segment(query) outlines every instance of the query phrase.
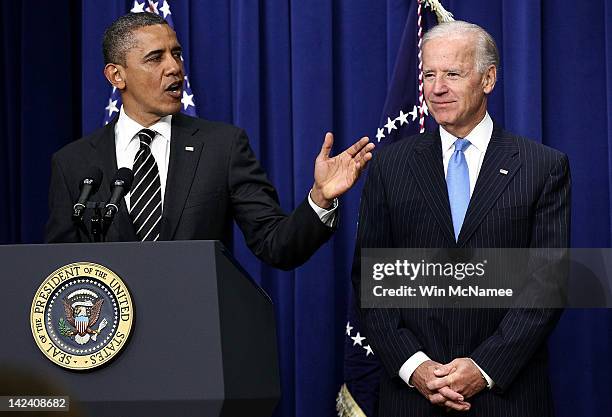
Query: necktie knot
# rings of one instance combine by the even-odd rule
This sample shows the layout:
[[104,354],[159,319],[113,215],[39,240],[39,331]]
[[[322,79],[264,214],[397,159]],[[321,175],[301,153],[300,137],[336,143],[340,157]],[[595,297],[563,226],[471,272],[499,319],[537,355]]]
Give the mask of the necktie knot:
[[454,146],[455,144],[455,151],[463,152],[464,151],[471,145],[471,142],[470,141],[466,139],[459,138],[455,141]]
[[139,131],[137,135],[138,135],[140,142],[145,144],[148,146],[150,146],[153,139],[156,135],[156,132],[152,130],[148,129],[141,129],[143,130]]

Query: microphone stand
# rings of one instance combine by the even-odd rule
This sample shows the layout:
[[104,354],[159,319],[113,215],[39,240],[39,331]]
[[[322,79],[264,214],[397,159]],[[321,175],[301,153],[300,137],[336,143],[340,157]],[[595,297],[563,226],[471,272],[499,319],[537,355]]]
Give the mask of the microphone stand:
[[105,211],[101,221],[102,221],[102,235],[105,242],[106,240],[106,235],[110,227],[110,226],[114,219],[114,216],[116,212],[114,212],[110,209],[108,207],[104,207]]
[[89,231],[85,225],[84,220],[83,222],[83,217],[82,213],[73,213],[72,218],[74,224],[78,229],[79,231],[85,235],[85,236],[90,237],[90,235]]
[[101,242],[105,237],[105,232],[103,235],[102,219],[102,215],[101,211],[100,204],[96,204],[94,208],[94,213],[91,219],[91,231],[93,238],[94,242]]

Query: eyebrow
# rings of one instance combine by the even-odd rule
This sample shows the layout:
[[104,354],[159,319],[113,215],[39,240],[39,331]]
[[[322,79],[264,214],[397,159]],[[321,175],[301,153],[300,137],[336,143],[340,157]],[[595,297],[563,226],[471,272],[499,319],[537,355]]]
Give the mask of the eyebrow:
[[[164,50],[165,49],[157,49],[147,53],[147,54],[142,58],[146,60],[147,59],[154,56],[163,54]],[[182,47],[180,46],[176,46],[171,49],[171,52],[175,52],[180,51],[182,52]]]
[[[459,68],[449,68],[451,67],[440,70],[445,73],[451,72],[455,72],[460,73],[468,71],[466,70],[462,70]],[[434,69],[425,68],[421,71],[424,73],[428,73],[435,72],[437,71]]]
[[149,52],[142,58],[145,59],[146,59],[153,56],[159,55],[163,53],[163,51],[162,49],[158,49]]

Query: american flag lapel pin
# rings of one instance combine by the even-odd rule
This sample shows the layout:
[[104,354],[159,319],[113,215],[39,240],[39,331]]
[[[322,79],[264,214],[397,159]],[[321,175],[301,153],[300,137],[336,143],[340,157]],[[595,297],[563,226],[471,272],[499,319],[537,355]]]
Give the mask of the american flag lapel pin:
[[185,150],[189,152],[194,152],[194,147],[192,146],[187,146],[186,145]]
[[504,175],[507,175],[508,174],[508,170],[504,169],[500,169],[499,172]]

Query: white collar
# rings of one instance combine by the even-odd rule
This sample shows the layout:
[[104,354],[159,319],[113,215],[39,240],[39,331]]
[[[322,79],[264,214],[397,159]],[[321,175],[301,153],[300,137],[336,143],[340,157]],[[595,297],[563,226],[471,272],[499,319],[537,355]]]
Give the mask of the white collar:
[[[485,152],[487,148],[493,132],[493,122],[487,111],[484,117],[479,123],[464,139],[468,139],[473,147],[474,146],[479,152]],[[444,153],[452,148],[456,139],[458,138],[448,132],[441,126],[439,130],[441,139],[443,153]]]
[[[145,129],[146,128],[129,117],[125,112],[122,105],[117,122],[115,131],[120,133],[117,138],[116,147],[121,150],[126,150],[130,143],[135,137],[140,130]],[[167,141],[169,141],[171,136],[171,125],[172,115],[162,117],[158,122],[147,128],[154,131],[157,133],[156,139],[159,135]]]

